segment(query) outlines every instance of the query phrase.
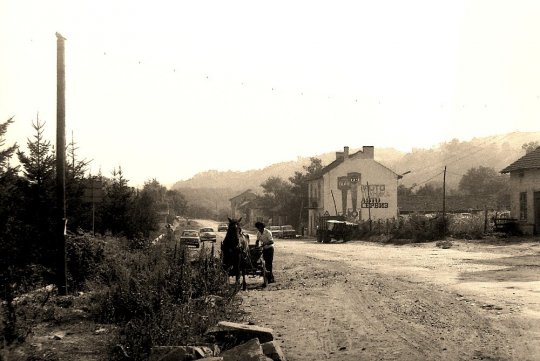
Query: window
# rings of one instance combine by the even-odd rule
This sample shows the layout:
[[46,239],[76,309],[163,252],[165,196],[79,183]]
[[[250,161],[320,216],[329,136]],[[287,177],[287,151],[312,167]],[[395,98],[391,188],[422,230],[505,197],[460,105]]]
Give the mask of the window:
[[525,192],[521,192],[520,195],[520,199],[519,203],[520,207],[520,220],[527,220],[527,193]]

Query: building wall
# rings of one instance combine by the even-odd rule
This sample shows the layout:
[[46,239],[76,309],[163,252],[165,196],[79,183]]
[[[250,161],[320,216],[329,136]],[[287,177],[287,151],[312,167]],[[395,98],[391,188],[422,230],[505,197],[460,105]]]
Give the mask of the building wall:
[[330,215],[345,215],[350,221],[387,219],[397,217],[397,175],[389,169],[372,159],[363,159],[359,157],[351,157],[344,160],[340,165],[323,175],[322,181],[318,180],[310,182],[311,192],[317,187],[321,187],[321,198],[317,208],[311,208],[308,213],[309,217],[308,234],[315,235],[318,216],[328,213]]
[[[540,170],[536,169],[532,169],[530,170],[526,170],[522,172],[511,172],[510,177],[511,205],[511,217],[519,220],[520,228],[525,234],[533,234],[535,227],[534,198],[534,192],[540,192]],[[526,219],[521,219],[520,214],[520,193],[526,192],[527,212]],[[538,231],[540,225],[536,225]]]
[[247,201],[253,200],[257,197],[256,196],[255,194],[249,191],[248,191],[241,194],[230,199],[231,211],[231,217],[236,218],[237,218],[243,215],[238,209],[238,206]]

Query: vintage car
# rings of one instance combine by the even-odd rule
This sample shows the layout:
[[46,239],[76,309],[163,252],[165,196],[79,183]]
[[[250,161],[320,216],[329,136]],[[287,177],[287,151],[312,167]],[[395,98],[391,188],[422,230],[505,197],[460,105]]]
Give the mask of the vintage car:
[[217,228],[217,231],[220,232],[226,232],[228,229],[228,224],[226,223],[220,223]]
[[282,237],[285,238],[296,238],[296,231],[292,225],[284,225],[280,228],[282,228]]
[[356,223],[349,222],[342,216],[321,216],[318,223],[317,228],[317,241],[324,243],[329,243],[333,240],[346,242],[350,240],[353,233],[353,230],[357,227]]
[[277,226],[273,225],[272,226],[268,226],[266,227],[272,234],[273,238],[282,238],[283,236],[283,232],[281,226]]
[[180,238],[180,244],[186,245],[190,245],[194,246],[197,248],[201,247],[200,246],[200,241],[201,243],[199,232],[196,230],[184,230],[181,235]]
[[202,228],[199,230],[200,238],[201,241],[209,241],[216,242],[216,234],[213,229],[214,228],[208,227],[204,227],[206,228]]

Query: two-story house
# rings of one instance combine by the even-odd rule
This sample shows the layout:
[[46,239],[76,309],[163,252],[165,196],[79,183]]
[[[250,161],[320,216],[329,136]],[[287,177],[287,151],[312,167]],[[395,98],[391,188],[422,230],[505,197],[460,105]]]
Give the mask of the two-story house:
[[322,169],[321,173],[308,180],[308,234],[314,236],[319,217],[325,215],[342,215],[351,221],[386,219],[396,217],[398,212],[397,201],[397,181],[401,176],[374,160],[374,146],[364,146],[361,151],[349,155],[349,147],[345,146],[343,152],[336,152],[336,159],[331,163]]
[[520,158],[502,170],[501,173],[510,173],[511,205],[510,212],[512,217],[518,220],[520,230],[525,234],[540,234],[540,146],[533,151]]

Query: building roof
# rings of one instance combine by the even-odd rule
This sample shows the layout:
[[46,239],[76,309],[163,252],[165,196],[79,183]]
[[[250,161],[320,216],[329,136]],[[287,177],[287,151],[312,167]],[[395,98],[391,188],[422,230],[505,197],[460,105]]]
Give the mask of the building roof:
[[[307,180],[315,180],[323,177],[323,175],[329,172],[340,165],[341,164],[345,161],[345,157],[344,156],[340,156],[332,162],[326,166],[321,169],[321,171],[308,177]],[[391,172],[397,175],[398,179],[402,178],[402,176],[397,174],[392,170],[379,162],[374,160],[373,158],[368,158],[370,159],[374,161],[374,162],[387,169]],[[360,150],[348,156],[350,158],[352,158],[358,155],[363,153],[364,152]]]
[[249,195],[252,199],[253,198],[257,195],[250,189],[247,189],[247,190],[229,199],[229,201],[230,201],[234,200],[243,196]]
[[535,150],[530,152],[517,160],[502,170],[501,169],[501,173],[508,173],[521,170],[530,169],[536,169],[540,168],[540,147],[537,147]]

